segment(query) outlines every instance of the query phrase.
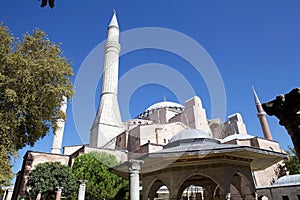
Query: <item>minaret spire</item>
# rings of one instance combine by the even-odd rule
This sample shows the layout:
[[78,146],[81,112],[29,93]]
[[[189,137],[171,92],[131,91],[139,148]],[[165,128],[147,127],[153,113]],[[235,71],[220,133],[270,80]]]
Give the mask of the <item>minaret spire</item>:
[[119,27],[116,15],[116,10],[114,9],[113,13],[114,11],[114,13],[110,23],[108,27],[108,28],[113,27],[119,28]]
[[[53,153],[60,154],[61,152],[63,136],[65,123],[65,120],[61,118],[62,119],[58,119],[56,123],[57,123],[57,127],[54,133],[53,143],[52,144],[51,153]],[[60,110],[65,114],[66,114],[67,106],[67,98],[64,96],[63,95]]]
[[261,105],[261,103],[254,88],[254,86],[252,86],[252,91],[254,96],[255,104],[257,105]]
[[105,53],[103,73],[102,82],[102,88],[100,104],[94,122],[90,131],[90,146],[101,148],[112,139],[118,135],[125,130],[122,122],[117,98],[118,94],[118,84],[119,62],[120,45],[119,42],[119,28],[115,10],[108,28],[108,34],[107,41],[104,48]]
[[263,109],[257,94],[253,86],[252,85],[252,90],[254,97],[255,102],[257,111],[257,116],[259,119],[263,133],[265,138],[269,140],[272,140],[272,136],[270,131],[266,117],[266,114]]

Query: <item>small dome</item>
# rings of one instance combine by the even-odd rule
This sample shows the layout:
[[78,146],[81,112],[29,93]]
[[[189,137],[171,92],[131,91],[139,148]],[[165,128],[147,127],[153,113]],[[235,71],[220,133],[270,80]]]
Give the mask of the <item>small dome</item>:
[[274,185],[289,185],[300,184],[300,174],[297,174],[293,175],[287,175],[280,178],[274,182]]
[[210,134],[200,130],[196,129],[185,129],[179,132],[174,136],[171,138],[170,143],[181,140],[191,139],[202,138],[212,138],[212,136]]
[[162,101],[164,102],[159,102],[155,104],[152,105],[145,110],[147,111],[154,110],[167,107],[170,108],[174,107],[175,108],[184,108],[184,106],[178,103],[166,101]]

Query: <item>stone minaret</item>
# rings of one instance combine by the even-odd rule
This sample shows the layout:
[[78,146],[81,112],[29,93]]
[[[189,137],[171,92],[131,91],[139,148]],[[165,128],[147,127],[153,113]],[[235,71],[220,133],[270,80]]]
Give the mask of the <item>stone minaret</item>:
[[118,94],[118,81],[119,59],[120,46],[119,41],[119,28],[116,16],[115,10],[108,28],[108,36],[107,41],[104,48],[105,53],[103,73],[102,82],[102,88],[100,104],[98,108],[97,114],[93,123],[92,127],[90,131],[90,146],[100,148],[104,146],[108,142],[119,134],[124,131],[124,127],[122,122],[117,98]]
[[[61,152],[63,136],[64,131],[65,121],[64,119],[58,119],[57,122],[57,128],[54,133],[53,144],[52,143],[51,153],[53,153],[60,154]],[[64,113],[66,114],[67,106],[67,99],[64,95],[61,103],[61,107],[60,110]]]
[[260,101],[255,91],[254,87],[252,87],[252,89],[255,101],[256,107],[258,114],[257,112],[257,116],[259,119],[262,129],[265,139],[272,140],[272,136],[270,131],[266,117],[266,114],[263,109]]

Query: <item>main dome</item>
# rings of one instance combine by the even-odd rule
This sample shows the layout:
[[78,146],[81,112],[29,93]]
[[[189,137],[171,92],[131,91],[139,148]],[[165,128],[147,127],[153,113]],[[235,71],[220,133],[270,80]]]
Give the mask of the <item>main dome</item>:
[[183,110],[184,106],[178,103],[167,101],[162,101],[164,102],[159,102],[152,105],[145,110],[148,111],[149,111],[158,109],[167,107],[168,108],[182,108]]
[[149,107],[142,113],[137,116],[138,119],[143,119],[145,118],[150,114],[157,110],[164,108],[168,108],[176,110],[181,111],[184,109],[184,106],[178,103],[167,101],[162,101],[164,102],[159,102],[154,104]]

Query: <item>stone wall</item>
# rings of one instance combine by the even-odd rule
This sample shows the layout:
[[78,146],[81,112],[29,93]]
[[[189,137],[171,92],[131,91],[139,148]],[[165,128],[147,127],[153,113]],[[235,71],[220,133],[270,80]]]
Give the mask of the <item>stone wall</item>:
[[166,145],[173,136],[177,133],[185,128],[186,128],[182,123],[178,122],[174,123],[162,124],[140,125],[138,126],[130,130],[129,129],[128,142],[128,151],[131,152],[136,152],[139,148],[145,144],[150,143],[161,145]]
[[292,185],[273,187],[275,186],[269,187],[259,187],[257,188],[257,192],[259,197],[265,196],[266,197],[270,200],[283,200],[284,198],[288,197],[289,200],[299,200],[300,198],[300,186],[299,184],[297,185]]
[[55,154],[38,152],[31,151],[27,151],[27,152],[23,158],[23,162],[21,171],[18,173],[14,189],[13,195],[13,199],[16,199],[18,195],[22,195],[24,194],[26,189],[26,185],[30,171],[34,169],[38,164],[48,162],[59,162],[64,165],[68,165],[70,156],[68,155]]

